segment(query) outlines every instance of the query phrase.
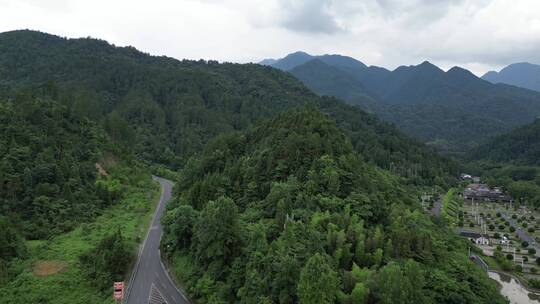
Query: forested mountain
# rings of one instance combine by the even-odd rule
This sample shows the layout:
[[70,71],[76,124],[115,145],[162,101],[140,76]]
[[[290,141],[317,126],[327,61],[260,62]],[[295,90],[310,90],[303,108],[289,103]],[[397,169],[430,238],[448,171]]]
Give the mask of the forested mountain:
[[269,62],[272,66],[282,70],[289,70],[297,66],[305,63],[313,59],[315,57],[303,52],[297,52],[289,54],[283,58],[278,60],[268,59],[262,61],[261,64],[269,65]]
[[333,96],[365,106],[375,103],[360,80],[354,78],[339,68],[326,63],[319,59],[315,59],[294,68],[289,72],[302,81],[303,83],[314,91],[326,95]]
[[487,143],[470,152],[470,158],[477,160],[486,160],[496,162],[510,163],[516,165],[523,165],[540,166],[540,117],[532,123],[513,130],[506,134],[493,138]]
[[22,95],[12,101],[0,100],[0,186],[0,215],[6,217],[29,238],[42,238],[72,229],[80,221],[93,217],[107,202],[105,197],[100,196],[100,192],[95,183],[97,175],[96,165],[101,153],[98,147],[106,145],[103,135],[88,119],[74,117],[66,107],[46,98]]
[[337,67],[341,69],[355,73],[364,69],[367,68],[365,64],[351,57],[333,54],[330,54],[315,56],[314,56],[301,51],[289,54],[283,58],[275,60],[276,59],[268,59],[262,60],[259,64],[272,66],[285,71],[290,71],[296,67],[315,59],[319,60],[331,66]]
[[[301,80],[309,87],[319,94],[336,96],[377,114],[385,120],[394,123],[403,131],[435,146],[442,150],[452,152],[463,152],[492,136],[504,133],[517,126],[532,122],[540,113],[540,94],[535,92],[503,84],[492,84],[477,77],[465,69],[455,67],[446,72],[428,62],[413,66],[402,66],[392,71],[372,66],[368,67],[358,61],[351,63],[351,68],[344,68],[343,61],[339,64],[312,62],[320,57],[312,56],[313,60],[304,62],[298,61],[288,71]],[[279,60],[271,65],[281,68]]]
[[98,178],[98,168],[103,161],[106,154],[118,151],[109,142],[105,133],[94,123],[85,118],[78,117],[67,107],[54,100],[47,86],[17,92],[14,99],[0,98],[0,168],[0,285],[18,274],[22,271],[20,261],[28,257],[26,240],[49,239],[78,227],[81,223],[90,222],[106,208],[115,202],[120,192],[120,184],[111,183],[106,177]]
[[504,68],[500,72],[492,71],[488,72],[481,78],[493,83],[503,83],[537,91],[540,91],[540,65],[537,65],[525,62],[512,64]]
[[[79,117],[87,117],[100,123],[107,131],[113,142],[132,148],[141,159],[178,168],[184,164],[188,157],[198,152],[209,139],[224,132],[244,129],[259,119],[268,118],[286,109],[307,104],[312,104],[331,114],[347,132],[357,134],[354,144],[367,160],[371,161],[386,169],[390,169],[401,173],[415,183],[430,183],[437,179],[446,179],[455,173],[455,165],[442,158],[425,146],[400,134],[394,128],[359,110],[351,110],[350,106],[336,99],[318,97],[293,77],[276,69],[253,64],[220,64],[214,61],[179,61],[171,58],[150,56],[129,47],[116,47],[95,39],[66,39],[34,31],[14,31],[0,34],[0,86],[6,88],[7,96],[13,95],[13,90],[31,85],[48,84],[61,102],[71,109]],[[332,55],[324,60],[336,60]]]
[[400,183],[400,178],[365,161],[361,155],[355,152],[349,139],[330,118],[313,107],[291,110],[246,131],[219,136],[208,143],[202,153],[188,162],[177,184],[178,194],[174,203],[170,205],[165,218],[164,248],[190,294],[202,303],[489,303],[506,303],[498,294],[496,284],[485,276],[466,256],[467,241],[458,239],[453,233],[437,226],[418,208],[414,191]]

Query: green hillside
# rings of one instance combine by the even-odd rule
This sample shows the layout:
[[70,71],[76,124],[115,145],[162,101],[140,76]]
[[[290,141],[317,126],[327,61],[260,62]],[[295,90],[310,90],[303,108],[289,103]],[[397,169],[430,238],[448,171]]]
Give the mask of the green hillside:
[[[253,64],[221,64],[214,61],[179,61],[171,58],[150,56],[129,47],[119,48],[97,39],[66,39],[38,32],[26,31],[0,33],[0,88],[4,88],[4,95],[11,97],[15,88],[47,84],[59,100],[72,110],[75,115],[95,120],[105,128],[114,143],[132,148],[140,159],[174,168],[181,168],[188,158],[198,152],[209,139],[223,132],[245,129],[258,120],[269,118],[286,109],[307,104],[321,105],[327,113],[341,113],[350,111],[350,107],[340,100],[320,98],[289,74],[271,68]],[[355,110],[351,113],[335,118],[346,131],[363,134],[364,138],[357,138],[354,146],[365,150],[369,148],[377,153],[363,153],[363,157],[386,169],[397,168],[416,183],[430,183],[437,178],[447,179],[457,173],[454,164],[436,155],[432,150],[413,140],[409,139],[390,126],[361,111]]]
[[[130,152],[113,144],[103,129],[94,122],[75,114],[72,109],[56,101],[48,85],[16,92],[14,99],[0,98],[0,162],[0,298],[2,303],[107,303],[111,301],[109,291],[111,281],[123,279],[131,264],[141,234],[152,210],[152,206],[147,197],[157,192],[153,185],[147,168],[134,160]],[[65,289],[66,282],[70,282],[72,288]]]
[[100,158],[100,146],[105,146],[105,140],[95,125],[86,119],[79,119],[71,115],[68,109],[46,98],[37,98],[30,96],[22,96],[12,101],[0,101],[0,127],[3,131],[0,136],[0,200],[2,207],[1,214],[9,218],[29,238],[41,238],[70,230],[80,221],[91,218],[104,206],[110,203],[95,183],[97,176],[96,164]]
[[532,123],[516,129],[506,134],[493,138],[487,143],[470,152],[469,157],[476,160],[486,160],[494,162],[498,162],[511,163],[517,165],[523,165],[540,166],[540,119],[537,119]]
[[466,242],[453,236],[452,232],[436,226],[418,207],[414,191],[400,183],[399,178],[364,161],[361,155],[355,152],[349,139],[328,116],[311,107],[286,112],[276,118],[246,131],[220,136],[209,142],[201,155],[190,160],[177,183],[178,194],[174,204],[170,205],[164,219],[165,229],[164,243],[165,253],[172,261],[176,273],[190,294],[202,303],[506,303],[498,294],[495,282],[489,280],[466,256]]

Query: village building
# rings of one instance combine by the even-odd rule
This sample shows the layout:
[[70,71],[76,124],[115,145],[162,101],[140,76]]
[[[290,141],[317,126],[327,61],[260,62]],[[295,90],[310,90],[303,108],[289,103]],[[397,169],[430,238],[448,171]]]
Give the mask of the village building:
[[474,232],[472,232],[462,231],[461,233],[460,231],[460,236],[466,237],[468,239],[472,242],[478,245],[489,245],[490,243],[489,236],[488,238],[487,234],[482,234]]
[[480,183],[480,177],[465,173],[461,173],[460,178],[463,181],[470,181],[474,183]]
[[477,200],[493,202],[512,202],[512,197],[504,193],[501,188],[497,187],[491,188],[485,184],[474,183],[470,184],[464,189],[463,194],[464,199],[469,200]]

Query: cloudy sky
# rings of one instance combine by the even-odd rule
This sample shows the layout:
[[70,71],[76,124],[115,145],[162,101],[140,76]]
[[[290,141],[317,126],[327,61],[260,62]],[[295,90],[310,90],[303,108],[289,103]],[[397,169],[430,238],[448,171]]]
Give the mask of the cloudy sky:
[[136,0],[102,0],[84,1],[62,0],[0,0],[0,31],[20,29],[33,29],[69,37],[94,37],[104,39],[116,45],[130,45],[151,54],[194,59],[215,59],[220,61],[255,62],[265,58],[279,58],[290,52],[301,50],[314,54],[336,53],[352,56],[369,65],[377,65],[392,69],[400,65],[417,64],[427,59],[445,69],[457,65],[467,68],[478,74],[515,62],[526,61],[540,64],[540,0],[173,0],[140,1]]

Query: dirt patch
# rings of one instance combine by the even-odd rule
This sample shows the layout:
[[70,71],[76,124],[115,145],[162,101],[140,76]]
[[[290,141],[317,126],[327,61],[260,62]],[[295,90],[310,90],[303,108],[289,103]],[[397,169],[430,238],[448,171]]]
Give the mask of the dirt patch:
[[65,270],[68,266],[67,262],[56,260],[41,260],[43,261],[38,261],[34,264],[32,269],[33,273],[37,276],[42,277],[53,275],[61,272]]
[[96,163],[95,166],[98,172],[101,176],[107,176],[109,175],[100,163]]

